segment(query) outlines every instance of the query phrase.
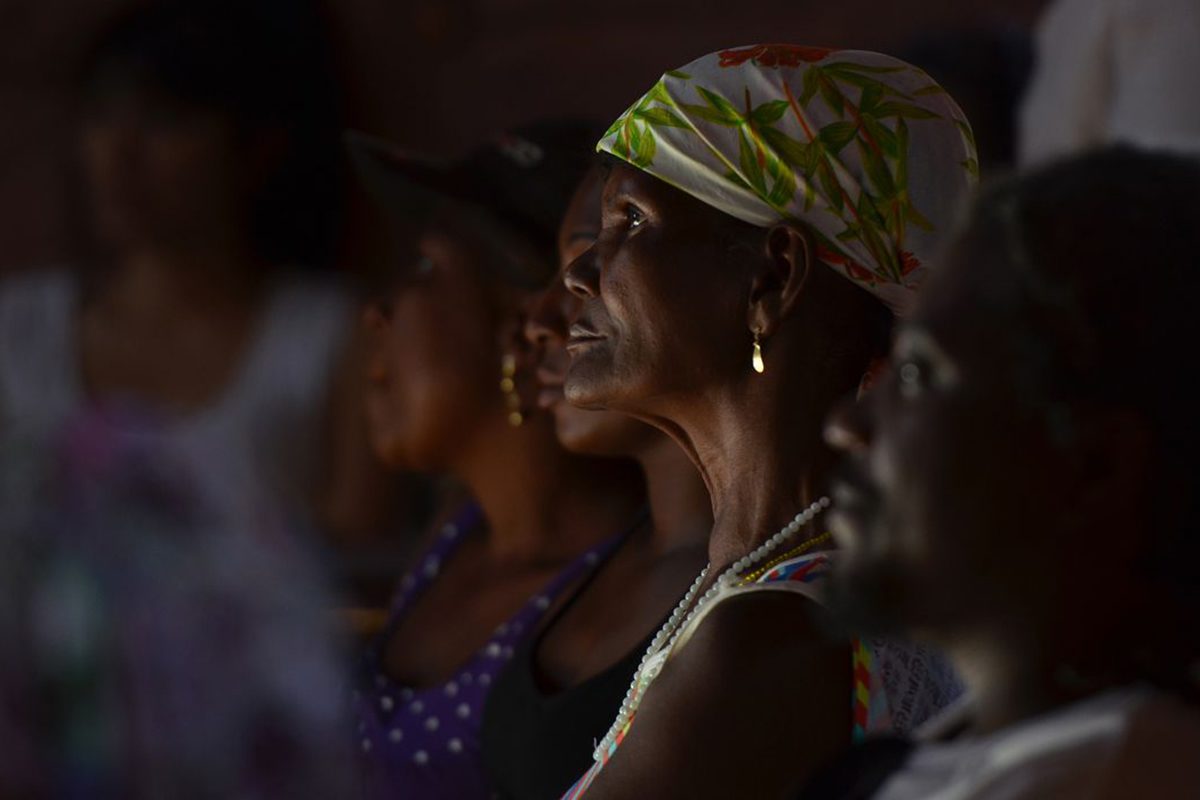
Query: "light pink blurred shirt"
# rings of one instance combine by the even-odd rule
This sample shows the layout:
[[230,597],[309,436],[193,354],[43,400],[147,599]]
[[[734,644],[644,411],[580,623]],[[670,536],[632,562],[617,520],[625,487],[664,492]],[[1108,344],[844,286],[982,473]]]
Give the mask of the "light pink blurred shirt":
[[1019,158],[1023,167],[1107,144],[1125,143],[1148,148],[1200,154],[1200,0],[1054,0],[1042,19],[1038,31],[1035,73],[1021,112]]

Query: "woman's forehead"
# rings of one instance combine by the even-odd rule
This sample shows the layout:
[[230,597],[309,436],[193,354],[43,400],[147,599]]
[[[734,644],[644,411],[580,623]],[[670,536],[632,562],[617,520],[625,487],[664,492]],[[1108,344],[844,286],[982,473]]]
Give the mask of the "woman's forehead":
[[628,192],[634,192],[641,194],[653,195],[657,185],[663,182],[640,170],[620,162],[613,161],[606,171],[603,186],[603,193],[605,197]]
[[675,218],[684,217],[702,222],[706,228],[715,231],[734,228],[748,227],[748,223],[744,223],[682,190],[651,174],[623,163],[615,163],[604,185],[604,201],[607,205],[622,196],[627,196],[648,205],[655,211],[668,213]]
[[996,358],[1013,351],[1007,346],[1016,332],[1017,304],[1016,281],[1011,269],[1005,269],[994,254],[982,253],[977,245],[960,240],[945,254],[939,267],[931,272],[921,289],[911,315],[904,326],[905,330],[916,331],[950,355],[961,359],[985,358],[994,365]]

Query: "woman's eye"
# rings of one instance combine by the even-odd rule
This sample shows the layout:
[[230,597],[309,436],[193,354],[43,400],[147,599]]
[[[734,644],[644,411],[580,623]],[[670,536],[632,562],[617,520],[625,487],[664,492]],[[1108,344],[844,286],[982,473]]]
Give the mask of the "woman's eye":
[[626,211],[627,227],[631,229],[639,227],[646,221],[646,217],[643,212],[635,206],[631,205],[626,205]]
[[900,394],[907,398],[919,396],[929,385],[929,371],[928,366],[915,360],[909,360],[898,364],[896,371]]

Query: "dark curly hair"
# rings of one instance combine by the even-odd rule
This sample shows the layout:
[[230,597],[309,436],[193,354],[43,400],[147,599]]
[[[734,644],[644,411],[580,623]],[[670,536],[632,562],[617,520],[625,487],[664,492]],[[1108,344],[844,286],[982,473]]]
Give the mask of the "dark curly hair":
[[[1074,434],[1069,408],[1078,404],[1132,411],[1145,423],[1153,439],[1146,505],[1152,539],[1142,545],[1140,568],[1171,595],[1191,619],[1200,619],[1200,426],[1195,422],[1200,403],[1200,382],[1188,374],[1200,336],[1200,172],[1200,160],[1112,146],[1049,167],[996,186],[979,201],[963,239],[974,243],[971,252],[989,254],[1017,276],[1017,293],[1003,300],[1021,365],[1021,398],[1045,412],[1052,435],[1068,445]],[[1177,668],[1186,668],[1188,657],[1200,659],[1200,637],[1193,633],[1181,638],[1195,640],[1192,652],[1174,651]],[[1194,691],[1196,676],[1176,676]]]
[[332,260],[341,223],[341,124],[335,76],[315,3],[305,0],[289,3],[272,0],[163,0],[139,3],[111,20],[86,50],[76,67],[76,81],[85,109],[110,98],[143,91],[168,102],[215,111],[227,116],[241,132],[272,131],[286,141],[284,157],[258,192],[252,224],[256,243],[266,258],[280,265],[321,264]]

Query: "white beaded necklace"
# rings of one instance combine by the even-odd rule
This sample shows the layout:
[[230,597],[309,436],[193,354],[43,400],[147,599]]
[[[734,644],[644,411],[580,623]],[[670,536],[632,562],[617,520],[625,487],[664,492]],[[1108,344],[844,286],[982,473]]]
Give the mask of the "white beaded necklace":
[[661,629],[655,635],[641,660],[623,700],[615,720],[594,751],[594,761],[603,763],[604,756],[627,725],[640,704],[646,690],[658,675],[680,634],[708,603],[715,599],[722,590],[733,585],[743,572],[763,560],[781,544],[810,522],[822,511],[832,505],[829,497],[822,497],[797,515],[778,532],[746,556],[735,562],[721,574],[709,589],[692,605],[709,571],[709,565],[705,566]]

